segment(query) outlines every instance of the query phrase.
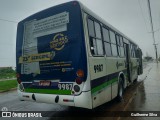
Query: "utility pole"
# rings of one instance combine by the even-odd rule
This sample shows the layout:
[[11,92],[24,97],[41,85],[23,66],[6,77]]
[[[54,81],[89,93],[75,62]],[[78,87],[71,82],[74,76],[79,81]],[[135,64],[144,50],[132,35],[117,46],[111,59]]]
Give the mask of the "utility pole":
[[153,44],[155,48],[156,60],[158,64],[158,56],[157,53],[158,55],[157,51],[157,47],[158,43],[157,45],[155,41],[155,36],[154,32],[155,32],[153,28],[152,15],[151,13],[150,0],[148,0],[148,5],[150,18],[151,28],[152,31],[151,31],[153,39]]

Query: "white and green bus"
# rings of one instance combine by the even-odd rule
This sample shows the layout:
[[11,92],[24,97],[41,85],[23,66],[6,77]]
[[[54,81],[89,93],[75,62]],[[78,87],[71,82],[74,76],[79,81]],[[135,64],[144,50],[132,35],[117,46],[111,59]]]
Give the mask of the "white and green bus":
[[138,78],[138,75],[142,74],[142,53],[138,45],[122,33],[99,17],[79,2],[77,1],[70,2],[55,6],[37,13],[19,22],[17,30],[16,59],[17,76],[18,86],[18,93],[20,100],[32,101],[65,105],[92,109],[109,101],[117,97],[118,101],[122,99],[124,89],[131,84]]

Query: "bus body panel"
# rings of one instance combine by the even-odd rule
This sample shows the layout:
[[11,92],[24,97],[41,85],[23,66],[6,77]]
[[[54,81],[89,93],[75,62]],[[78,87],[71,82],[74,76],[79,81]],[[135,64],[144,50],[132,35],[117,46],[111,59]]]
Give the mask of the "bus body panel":
[[[136,58],[131,58],[130,53],[130,48],[128,48],[129,59],[128,63],[130,67],[129,70],[131,75],[129,79],[128,76],[129,77],[127,70],[127,63],[126,65],[127,60],[126,56],[122,58],[118,56],[116,57],[111,57],[101,56],[103,57],[93,56],[91,53],[88,30],[85,34],[87,37],[86,42],[88,50],[87,49],[89,65],[88,69],[89,68],[90,69],[88,73],[89,73],[91,81],[91,92],[93,104],[93,108],[94,108],[100,105],[113,99],[117,96],[118,92],[119,77],[122,77],[122,75],[124,79],[123,83],[124,89],[129,85],[131,84],[129,81],[130,78],[133,83],[133,81],[137,78],[137,66],[138,66]],[[100,21],[101,27],[104,22],[93,13],[89,10],[85,8],[84,11],[85,15],[84,19],[86,22],[84,23],[88,24],[87,21],[87,19],[91,16],[92,18],[97,20]],[[124,43],[126,43],[129,47],[130,43],[127,39],[126,39],[124,39]],[[106,25],[113,29],[115,29],[113,27],[107,24],[104,25]],[[101,69],[103,69],[98,71],[97,73],[95,69]],[[128,38],[125,36],[124,34],[125,38]],[[88,27],[87,26],[87,31],[88,29]],[[122,36],[124,35],[122,34],[121,34]]]
[[[125,67],[125,65],[122,66],[118,68],[116,67],[117,65],[117,58],[111,57],[113,58],[107,57],[96,57],[92,56],[91,51],[90,53],[90,48],[88,31],[87,31],[86,34],[87,37],[86,42],[88,50],[88,52],[87,50],[88,56],[89,72],[88,72],[90,76],[91,84],[91,91],[92,95],[93,107],[94,108],[104,103],[109,101],[117,96],[118,86],[118,77],[119,71],[124,69]],[[87,25],[87,20],[88,16],[89,15],[85,14],[84,20]],[[113,75],[113,72],[114,74],[116,70],[116,75]],[[124,62],[124,59],[121,59],[121,61]],[[88,27],[87,29],[88,30]]]

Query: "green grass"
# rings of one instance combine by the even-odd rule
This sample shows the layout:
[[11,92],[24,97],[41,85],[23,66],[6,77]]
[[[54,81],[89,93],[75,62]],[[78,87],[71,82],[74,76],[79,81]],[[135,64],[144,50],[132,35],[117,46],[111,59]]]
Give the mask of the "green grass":
[[9,90],[13,88],[16,88],[17,86],[17,81],[15,80],[8,80],[4,81],[0,81],[0,91],[5,91]]

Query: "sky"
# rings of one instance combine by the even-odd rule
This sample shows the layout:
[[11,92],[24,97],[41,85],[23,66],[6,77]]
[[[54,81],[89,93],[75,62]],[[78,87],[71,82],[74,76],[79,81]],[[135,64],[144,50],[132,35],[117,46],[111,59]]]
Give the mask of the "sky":
[[[151,28],[149,14],[148,9],[147,0],[78,0],[80,1],[87,7],[97,14],[100,17],[116,28],[130,38],[139,45],[143,52],[143,56],[149,55],[150,56],[154,58],[155,58],[155,52],[153,44],[153,40],[151,32]],[[57,5],[72,0],[0,0],[0,67],[6,67],[10,66],[15,67],[16,65],[15,59],[16,51],[15,52],[16,41],[17,23],[27,17],[37,12],[45,9],[49,7]],[[155,39],[157,44],[158,50],[158,56],[160,56],[160,4],[160,0],[150,0],[151,4],[151,7],[153,23],[155,32]]]

